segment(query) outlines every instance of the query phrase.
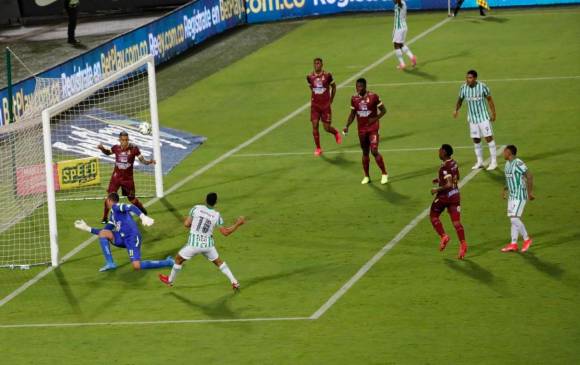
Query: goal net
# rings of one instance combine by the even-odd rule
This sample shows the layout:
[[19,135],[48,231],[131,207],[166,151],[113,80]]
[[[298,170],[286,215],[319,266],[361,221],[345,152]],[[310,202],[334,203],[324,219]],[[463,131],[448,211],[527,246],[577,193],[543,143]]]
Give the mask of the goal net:
[[139,197],[163,196],[160,136],[156,99],[154,60],[152,56],[148,56],[135,63],[106,77],[91,86],[83,87],[90,75],[79,73],[59,80],[39,80],[35,93],[30,99],[33,104],[19,121],[7,127],[0,127],[0,178],[1,182],[0,202],[5,208],[0,214],[0,266],[32,265],[50,262],[54,265],[58,265],[56,202],[68,200],[104,199],[116,161],[114,155],[107,156],[97,148],[101,144],[109,149],[119,143],[119,132],[128,132],[130,143],[136,145],[145,159],[155,159],[157,164],[143,165],[135,158],[134,169],[135,194]]

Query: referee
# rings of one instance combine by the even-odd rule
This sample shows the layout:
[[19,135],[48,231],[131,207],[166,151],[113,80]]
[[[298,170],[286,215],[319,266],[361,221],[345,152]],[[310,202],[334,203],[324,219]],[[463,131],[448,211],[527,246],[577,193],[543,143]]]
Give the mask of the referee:
[[[461,7],[465,0],[457,0],[457,3],[453,13],[455,18],[457,15]],[[484,7],[480,5],[479,4],[479,9],[481,17],[482,16],[486,16],[485,12],[484,11]]]

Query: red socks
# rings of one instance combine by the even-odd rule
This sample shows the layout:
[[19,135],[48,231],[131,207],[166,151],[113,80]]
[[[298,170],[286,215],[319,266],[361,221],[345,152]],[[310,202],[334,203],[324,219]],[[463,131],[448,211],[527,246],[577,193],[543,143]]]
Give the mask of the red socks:
[[316,147],[317,148],[321,148],[320,145],[320,135],[318,130],[313,130],[313,135]]
[[433,214],[430,215],[430,219],[433,227],[439,236],[441,236],[445,235],[445,231],[441,222],[439,218],[439,215],[431,213]]
[[367,155],[363,155],[362,159],[362,163],[365,176],[369,177],[369,171],[370,157]]

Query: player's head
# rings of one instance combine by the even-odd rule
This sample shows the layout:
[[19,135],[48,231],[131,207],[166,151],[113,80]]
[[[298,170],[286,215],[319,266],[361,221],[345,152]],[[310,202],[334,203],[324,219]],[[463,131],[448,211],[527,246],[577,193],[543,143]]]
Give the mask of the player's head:
[[439,150],[439,158],[444,161],[450,159],[452,156],[454,152],[452,146],[448,144],[443,144]]
[[514,145],[509,145],[507,146],[506,146],[503,152],[504,158],[506,160],[510,160],[517,156],[517,147]]
[[119,134],[119,142],[122,148],[126,148],[128,146],[129,142],[129,136],[127,132],[125,131],[121,131]]
[[210,193],[206,195],[206,204],[210,207],[212,207],[216,205],[217,203],[218,197],[217,193],[213,192]]
[[321,72],[323,68],[323,60],[319,57],[318,57],[313,60],[314,68],[315,72]]
[[367,83],[366,79],[362,78],[359,78],[356,82],[356,90],[358,94],[362,96],[362,95],[366,94],[366,89]]
[[473,70],[469,70],[466,75],[466,82],[470,85],[474,85],[477,80],[478,75],[476,70],[471,69]]
[[112,206],[114,204],[119,202],[120,198],[117,192],[111,192],[113,193],[109,193],[106,200],[107,207],[110,209]]

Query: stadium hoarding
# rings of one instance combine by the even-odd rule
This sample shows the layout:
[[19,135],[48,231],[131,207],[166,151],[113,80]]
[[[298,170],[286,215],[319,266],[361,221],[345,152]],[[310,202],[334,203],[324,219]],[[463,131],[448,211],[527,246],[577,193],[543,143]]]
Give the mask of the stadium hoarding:
[[[357,12],[388,11],[393,9],[393,0],[245,0],[247,23],[259,23],[312,16]],[[534,6],[549,5],[572,4],[580,3],[580,0],[490,0],[489,4],[492,9],[498,7]],[[407,0],[407,7],[412,10],[428,10],[447,9],[448,5],[447,0]],[[464,3],[463,8],[472,8],[477,7],[476,0],[469,0]],[[451,0],[451,7],[455,6],[457,0]]]
[[[60,79],[57,101],[63,100],[72,95],[79,92],[103,79],[108,75],[134,62],[148,54],[154,55],[156,64],[161,64],[218,34],[245,23],[246,18],[243,0],[199,0],[187,4],[154,21],[112,39],[103,44],[65,62],[39,73],[37,77]],[[32,97],[37,82],[32,77],[13,84],[13,109],[16,122],[23,115]],[[8,122],[8,92],[3,88],[0,92],[0,126]]]

